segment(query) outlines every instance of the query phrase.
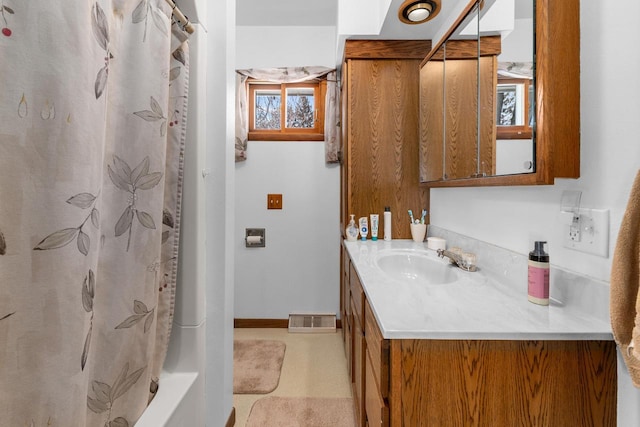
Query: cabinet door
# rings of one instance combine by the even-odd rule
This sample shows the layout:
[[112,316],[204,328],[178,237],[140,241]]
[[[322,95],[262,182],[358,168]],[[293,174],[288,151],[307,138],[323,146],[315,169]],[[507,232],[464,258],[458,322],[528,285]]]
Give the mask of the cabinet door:
[[440,53],[441,61],[434,57],[422,67],[420,71],[420,157],[419,165],[420,169],[420,182],[425,182],[441,180],[444,176],[444,162],[443,158],[444,148],[444,112],[442,107],[444,96],[444,55]]
[[351,264],[350,269],[350,276],[349,276],[351,296],[353,303],[352,307],[353,317],[357,319],[362,330],[364,330],[363,325],[364,327],[364,292],[361,283],[357,274],[355,270]]
[[375,378],[378,388],[378,392],[383,399],[389,397],[389,377],[390,373],[389,360],[389,340],[383,339],[383,337],[371,308],[365,299],[365,334],[367,353],[371,363],[372,374]]
[[365,383],[366,387],[365,394],[365,407],[368,424],[369,426],[384,427],[389,426],[389,408],[386,404],[380,392],[380,389],[375,376],[371,360],[368,356],[366,359],[366,368]]
[[[353,321],[353,328],[354,342],[353,355],[354,359],[353,368],[353,377],[354,381],[353,388],[354,402],[356,411],[357,425],[359,427],[364,426],[364,424],[366,419],[364,405],[365,377],[364,367],[366,351],[366,344],[361,323],[357,316],[355,315],[352,317]],[[355,306],[352,311],[355,313]]]

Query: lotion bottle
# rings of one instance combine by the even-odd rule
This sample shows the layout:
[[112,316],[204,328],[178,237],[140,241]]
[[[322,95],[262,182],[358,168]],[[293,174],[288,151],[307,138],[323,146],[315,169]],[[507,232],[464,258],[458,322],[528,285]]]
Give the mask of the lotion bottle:
[[352,214],[350,216],[350,220],[346,228],[346,235],[347,241],[356,241],[358,237],[359,231],[357,226],[356,225],[354,217],[356,215]]
[[391,226],[392,224],[392,220],[390,208],[391,207],[387,206],[384,209],[383,219],[384,225],[383,223],[384,231],[384,237],[383,237],[385,241],[391,241],[392,239],[392,230]]
[[536,241],[535,246],[533,251],[529,253],[528,270],[528,300],[533,303],[541,305],[549,305],[549,255],[544,250],[543,245],[547,243],[543,241]]

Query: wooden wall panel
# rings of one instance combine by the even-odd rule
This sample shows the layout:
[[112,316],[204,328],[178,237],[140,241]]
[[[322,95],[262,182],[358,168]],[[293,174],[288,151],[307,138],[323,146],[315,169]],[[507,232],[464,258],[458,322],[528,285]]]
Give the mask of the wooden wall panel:
[[422,66],[420,73],[420,152],[419,173],[421,182],[432,181],[442,179],[444,174],[443,168],[444,164],[443,154],[444,148],[443,134],[444,128],[443,95],[444,62],[433,60]]
[[[347,60],[348,106],[347,120],[348,138],[347,171],[348,175],[347,202],[347,215],[353,213],[356,218],[378,212],[381,220],[385,205],[391,207],[393,222],[393,238],[411,238],[407,210],[411,209],[419,214],[420,210],[428,207],[428,192],[419,186],[418,96],[419,88],[419,60]],[[378,235],[382,239],[382,227]]]
[[480,122],[480,147],[479,151],[481,163],[479,172],[480,176],[487,175],[495,175],[496,171],[496,98],[497,76],[497,56],[486,56],[480,58],[480,113],[481,117]]
[[478,61],[474,59],[466,59],[446,60],[445,65],[445,163],[444,168],[447,179],[467,178],[475,175],[477,170],[477,103]]

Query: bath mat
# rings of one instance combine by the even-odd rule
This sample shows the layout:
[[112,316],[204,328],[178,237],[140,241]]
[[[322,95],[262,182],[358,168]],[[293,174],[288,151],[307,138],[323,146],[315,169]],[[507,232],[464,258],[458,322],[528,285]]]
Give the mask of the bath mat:
[[285,352],[285,343],[281,341],[269,340],[234,340],[234,381],[233,394],[264,394],[269,393],[275,389],[279,382],[281,370]]
[[290,427],[355,427],[354,403],[352,398],[336,398],[286,397],[269,396],[257,400],[252,407],[246,427],[262,427],[267,426]]

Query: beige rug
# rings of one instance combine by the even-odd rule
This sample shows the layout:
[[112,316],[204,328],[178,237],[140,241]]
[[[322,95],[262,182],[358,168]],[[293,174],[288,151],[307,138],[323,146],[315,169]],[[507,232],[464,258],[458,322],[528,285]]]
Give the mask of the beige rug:
[[269,396],[260,399],[255,402],[251,410],[246,427],[355,427],[354,403],[352,398],[337,398],[285,397]]
[[284,342],[272,340],[234,340],[234,394],[264,394],[272,392],[278,386],[286,346]]

